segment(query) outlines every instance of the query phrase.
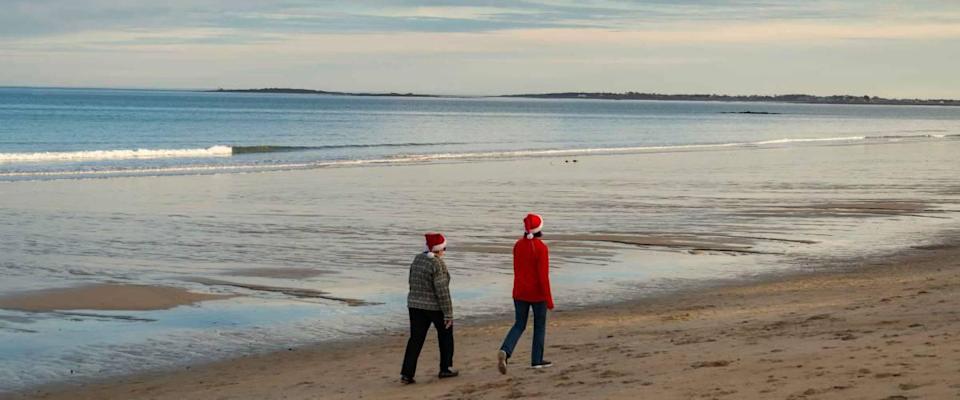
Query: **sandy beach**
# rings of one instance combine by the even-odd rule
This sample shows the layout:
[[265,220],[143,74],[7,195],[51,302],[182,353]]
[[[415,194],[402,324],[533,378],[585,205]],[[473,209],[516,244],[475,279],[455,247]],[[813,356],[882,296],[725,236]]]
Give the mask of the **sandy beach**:
[[247,399],[386,398],[409,399],[440,398],[500,399],[504,398],[809,399],[880,399],[953,398],[960,393],[960,313],[957,306],[960,284],[960,247],[953,245],[920,247],[888,257],[865,260],[846,260],[817,272],[774,278],[762,282],[707,289],[605,307],[558,311],[550,314],[546,355],[556,366],[541,371],[525,368],[529,337],[525,337],[506,377],[495,368],[495,351],[510,322],[505,320],[461,324],[456,334],[457,350],[454,363],[463,371],[461,377],[440,381],[435,377],[436,339],[428,335],[416,385],[404,386],[396,380],[406,334],[396,331],[382,338],[343,342],[243,358],[173,371],[134,376],[79,386],[44,387],[11,398],[76,399],[134,398],[165,399]]
[[29,291],[0,297],[0,308],[14,310],[37,312],[49,312],[57,310],[159,310],[211,300],[230,298],[230,295],[195,293],[179,288],[170,287],[118,284],[97,284],[74,287]]
[[[755,282],[757,278],[846,267],[824,263],[897,253],[955,229],[958,209],[954,162],[960,140],[903,142],[893,145],[804,146],[741,150],[583,156],[575,165],[554,157],[333,168],[260,173],[6,182],[0,208],[8,226],[22,227],[4,232],[0,274],[0,394],[46,387],[51,384],[89,384],[137,374],[176,371],[292,348],[297,355],[329,345],[335,349],[377,345],[392,346],[375,352],[387,357],[354,363],[362,369],[377,366],[374,382],[395,383],[407,319],[405,307],[409,258],[423,247],[420,232],[439,230],[452,239],[448,258],[459,327],[458,365],[465,370],[460,385],[470,384],[491,361],[473,357],[492,357],[510,322],[511,248],[518,231],[518,213],[533,198],[550,223],[545,239],[551,249],[551,277],[559,305],[550,346],[588,342],[564,327],[595,324],[581,318],[604,316],[609,304],[659,297],[710,285]],[[436,193],[420,190],[424,175],[447,196],[436,210],[441,219],[426,219],[420,210]],[[681,330],[688,327],[665,325],[646,307],[630,309],[638,327]],[[566,369],[579,355],[552,347],[553,360]],[[477,334],[481,320],[497,319],[486,336]],[[317,385],[350,380],[303,377]],[[305,393],[336,394],[313,385]],[[657,371],[662,369],[626,366],[629,370]],[[425,368],[420,384],[435,373]],[[378,387],[364,382],[365,391]]]

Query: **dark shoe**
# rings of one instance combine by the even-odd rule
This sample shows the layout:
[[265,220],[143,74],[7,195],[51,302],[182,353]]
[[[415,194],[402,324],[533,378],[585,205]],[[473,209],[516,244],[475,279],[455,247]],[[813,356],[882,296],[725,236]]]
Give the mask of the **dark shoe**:
[[508,356],[504,350],[498,350],[498,369],[501,374],[506,374],[507,370]]
[[549,361],[543,360],[542,362],[537,364],[533,364],[531,367],[535,369],[539,369],[552,367],[553,363]]
[[459,371],[453,368],[449,368],[449,369],[442,371],[438,374],[439,379],[455,377],[459,375]]
[[417,382],[411,377],[410,377],[403,375],[402,374],[400,379],[403,384],[413,384]]

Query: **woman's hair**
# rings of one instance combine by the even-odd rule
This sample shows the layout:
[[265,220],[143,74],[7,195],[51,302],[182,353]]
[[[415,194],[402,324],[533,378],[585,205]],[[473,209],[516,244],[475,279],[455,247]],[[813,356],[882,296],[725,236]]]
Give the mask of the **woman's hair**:
[[535,237],[542,237],[542,230],[541,232],[537,232],[532,235]]

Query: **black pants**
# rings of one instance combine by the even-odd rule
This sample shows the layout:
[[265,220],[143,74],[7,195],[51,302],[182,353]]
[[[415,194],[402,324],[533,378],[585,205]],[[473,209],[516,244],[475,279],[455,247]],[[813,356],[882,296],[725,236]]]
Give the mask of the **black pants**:
[[436,311],[413,308],[409,308],[410,322],[410,337],[407,344],[401,374],[412,379],[415,375],[418,361],[431,322],[437,331],[440,354],[440,370],[445,371],[452,366],[454,349],[453,328],[445,329],[442,311]]

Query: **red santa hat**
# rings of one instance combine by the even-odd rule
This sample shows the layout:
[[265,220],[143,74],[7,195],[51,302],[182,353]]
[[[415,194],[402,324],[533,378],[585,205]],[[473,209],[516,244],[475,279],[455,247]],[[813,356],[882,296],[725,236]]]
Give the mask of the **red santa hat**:
[[442,251],[446,249],[447,242],[444,236],[440,233],[425,233],[426,245],[426,252],[428,257],[434,257],[436,252]]
[[523,220],[524,224],[525,236],[527,239],[531,239],[535,236],[533,235],[542,231],[543,225],[543,220],[541,216],[536,214],[530,213]]

